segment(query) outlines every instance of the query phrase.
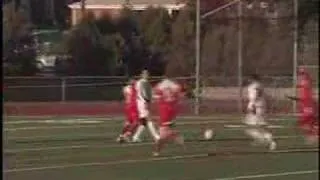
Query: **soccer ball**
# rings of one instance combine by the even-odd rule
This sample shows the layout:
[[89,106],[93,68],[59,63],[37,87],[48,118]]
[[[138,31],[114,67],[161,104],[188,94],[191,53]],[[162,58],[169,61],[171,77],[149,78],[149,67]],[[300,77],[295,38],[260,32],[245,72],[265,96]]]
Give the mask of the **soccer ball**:
[[212,129],[207,129],[206,131],[205,129],[204,135],[204,139],[207,140],[212,140],[214,136],[214,133]]

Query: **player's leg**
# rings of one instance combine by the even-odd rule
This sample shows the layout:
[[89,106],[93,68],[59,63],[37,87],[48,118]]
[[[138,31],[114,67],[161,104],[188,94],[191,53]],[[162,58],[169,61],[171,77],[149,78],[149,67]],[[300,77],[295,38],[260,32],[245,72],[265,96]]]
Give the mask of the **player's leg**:
[[128,132],[130,130],[132,118],[131,117],[130,111],[128,110],[125,111],[126,118],[121,132],[117,139],[117,142],[121,142],[120,143],[124,142]]
[[159,155],[161,150],[165,144],[169,142],[171,140],[175,139],[176,135],[172,129],[170,127],[166,126],[161,126],[159,129],[159,136],[160,136],[158,140],[156,141],[155,145],[155,149],[153,153],[154,156],[158,156]]
[[272,134],[267,128],[267,123],[265,121],[265,110],[264,106],[257,106],[256,113],[256,114],[260,128],[260,132],[264,142],[265,143],[268,145],[270,150],[272,150],[276,149],[276,142],[275,142]]
[[141,123],[139,127],[138,127],[136,132],[134,136],[133,137],[133,141],[138,141],[145,128],[146,127],[147,127],[151,134],[154,140],[158,140],[159,139],[159,135],[156,130],[153,123],[150,119],[149,110],[144,103],[145,102],[138,102],[138,108],[139,118]]
[[264,111],[263,107],[256,106],[255,113],[249,113],[246,117],[246,121],[245,121],[248,127],[245,131],[246,134],[253,139],[255,144],[266,144],[268,145],[270,150],[274,150],[276,147],[276,143],[273,139],[272,133],[270,132],[265,128],[266,124],[266,123],[263,116],[264,112]]
[[314,114],[308,114],[303,117],[304,125],[305,123],[304,127],[305,139],[307,144],[314,144],[318,142],[318,137],[319,139],[318,132],[318,128],[316,121],[316,116],[315,118]]
[[131,118],[130,125],[127,130],[124,136],[125,136],[125,138],[129,140],[129,138],[133,136],[133,135],[136,131],[140,124],[139,125],[139,120],[138,115],[136,111],[132,111],[131,114]]
[[[180,135],[180,133],[174,129],[173,124],[166,124],[168,125],[164,125],[159,128],[159,135],[160,137],[158,141],[156,141],[155,146],[155,150],[153,154],[154,156],[158,156],[159,155],[162,148],[165,144],[172,141],[177,143],[178,144],[183,146],[185,150],[184,141],[184,139],[182,135]],[[173,120],[175,117],[175,113],[171,111],[166,110],[164,111],[160,110],[160,116],[161,122],[172,122],[172,118]]]

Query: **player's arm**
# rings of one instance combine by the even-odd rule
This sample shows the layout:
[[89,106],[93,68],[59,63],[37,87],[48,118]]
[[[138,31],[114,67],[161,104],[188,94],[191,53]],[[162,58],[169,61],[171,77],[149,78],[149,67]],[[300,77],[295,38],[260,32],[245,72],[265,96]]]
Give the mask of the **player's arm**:
[[159,84],[157,84],[152,90],[152,98],[156,100],[158,100],[160,97],[160,91]]
[[152,98],[152,88],[150,84],[151,83],[149,83],[146,81],[142,82],[141,83],[141,95],[143,99],[147,102],[150,102]]
[[285,95],[287,99],[288,98],[290,100],[298,101],[302,100],[300,98],[293,96]]

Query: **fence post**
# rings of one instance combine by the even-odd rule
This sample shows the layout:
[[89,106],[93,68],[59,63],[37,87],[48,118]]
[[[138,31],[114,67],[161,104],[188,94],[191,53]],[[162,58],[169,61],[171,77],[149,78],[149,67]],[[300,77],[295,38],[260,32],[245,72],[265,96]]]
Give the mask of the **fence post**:
[[61,80],[61,100],[63,103],[66,99],[65,97],[66,95],[66,78],[63,77]]

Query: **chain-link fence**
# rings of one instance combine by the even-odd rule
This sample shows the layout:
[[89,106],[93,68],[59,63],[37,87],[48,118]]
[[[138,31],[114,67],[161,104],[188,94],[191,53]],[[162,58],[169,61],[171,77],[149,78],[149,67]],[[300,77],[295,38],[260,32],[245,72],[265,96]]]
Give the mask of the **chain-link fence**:
[[[301,65],[312,65],[319,68],[318,27],[318,23],[317,19],[310,19],[306,24],[303,29],[299,29],[298,23],[299,15],[298,13],[299,1],[295,0],[271,1],[249,0],[245,1],[235,0],[227,2],[220,0],[223,4],[218,7],[203,13],[201,17],[201,59],[200,63],[201,69],[201,77],[212,76],[220,76],[215,82],[224,86],[229,86],[238,87],[239,92],[233,91],[240,96],[243,94],[242,90],[246,80],[246,76],[250,74],[257,74],[266,78],[268,86],[280,87],[291,88],[291,93],[295,94],[294,88],[296,80],[296,69]],[[307,68],[313,76],[315,82],[318,86],[318,68]],[[232,102],[237,105],[240,112],[244,106],[242,101]],[[201,79],[210,84],[212,80],[208,79]]]
[[[53,77],[47,78],[9,77],[5,77],[4,81],[6,88],[4,94],[5,102],[54,102],[58,101],[67,102],[82,101],[86,102],[103,101],[107,103],[111,101],[122,101],[122,88],[126,82],[126,77],[65,77],[61,78]],[[200,104],[200,114],[221,113],[227,112],[234,113],[238,112],[237,102],[241,101],[246,104],[246,91],[240,96],[237,84],[237,77],[210,77],[202,77],[201,85]],[[268,108],[270,113],[289,113],[292,109],[292,102],[285,99],[285,95],[294,93],[292,86],[292,77],[271,76],[264,76],[263,80],[268,98]],[[187,93],[187,97],[183,102],[189,107],[191,112],[195,104],[194,93],[194,77],[180,77],[175,79],[186,88]],[[161,77],[153,77],[150,81],[155,84]],[[315,95],[318,95],[318,89],[315,87]]]

